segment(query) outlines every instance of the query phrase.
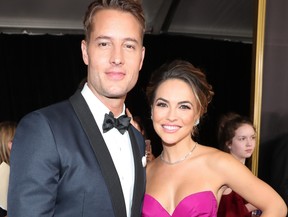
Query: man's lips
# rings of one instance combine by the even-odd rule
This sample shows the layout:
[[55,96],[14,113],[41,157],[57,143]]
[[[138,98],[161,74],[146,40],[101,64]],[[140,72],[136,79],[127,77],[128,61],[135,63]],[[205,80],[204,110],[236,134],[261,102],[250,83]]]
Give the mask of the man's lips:
[[111,79],[116,80],[120,80],[124,78],[125,74],[124,72],[120,72],[119,70],[119,72],[115,71],[111,72],[107,72],[106,75]]

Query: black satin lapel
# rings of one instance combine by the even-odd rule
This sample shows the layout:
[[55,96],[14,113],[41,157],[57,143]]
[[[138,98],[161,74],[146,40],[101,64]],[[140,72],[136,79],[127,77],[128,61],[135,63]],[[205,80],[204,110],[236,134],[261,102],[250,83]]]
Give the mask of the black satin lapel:
[[100,166],[102,173],[107,185],[111,199],[114,211],[115,217],[122,217],[127,216],[126,211],[125,203],[120,181],[116,169],[114,165],[108,149],[102,136],[92,114],[79,89],[74,95],[70,97],[70,101],[73,107],[75,112],[77,115],[93,149]]
[[128,129],[129,134],[131,142],[133,152],[135,169],[135,179],[133,199],[132,203],[131,216],[136,217],[141,216],[142,204],[142,202],[145,190],[145,168],[143,168],[142,161],[142,156],[143,158],[145,152],[144,139],[142,140],[143,144],[139,144],[141,143],[141,141],[137,140],[134,133],[136,130],[133,132],[132,126],[131,125]]

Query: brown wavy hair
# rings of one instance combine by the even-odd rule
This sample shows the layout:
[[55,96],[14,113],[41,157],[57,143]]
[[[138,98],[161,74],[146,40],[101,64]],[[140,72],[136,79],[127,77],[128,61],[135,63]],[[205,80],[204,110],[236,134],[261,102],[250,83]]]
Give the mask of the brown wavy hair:
[[159,86],[164,82],[170,79],[178,79],[183,81],[189,85],[192,89],[196,97],[198,104],[198,109],[200,113],[200,117],[207,112],[208,105],[212,100],[214,93],[211,85],[207,82],[206,75],[200,69],[193,66],[190,62],[182,60],[175,60],[170,63],[166,63],[162,65],[159,69],[154,72],[151,77],[146,90],[146,94],[148,99],[149,104],[152,105],[155,99],[156,92]]

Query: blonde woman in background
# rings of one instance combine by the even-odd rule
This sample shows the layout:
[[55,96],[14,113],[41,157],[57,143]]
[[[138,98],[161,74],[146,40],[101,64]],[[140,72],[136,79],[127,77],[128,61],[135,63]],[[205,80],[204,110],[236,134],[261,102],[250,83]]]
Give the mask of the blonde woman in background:
[[7,195],[9,178],[10,166],[9,167],[10,161],[10,153],[12,145],[12,143],[16,129],[16,123],[10,121],[0,122],[0,175],[1,179],[0,186],[0,217],[3,217],[7,215]]

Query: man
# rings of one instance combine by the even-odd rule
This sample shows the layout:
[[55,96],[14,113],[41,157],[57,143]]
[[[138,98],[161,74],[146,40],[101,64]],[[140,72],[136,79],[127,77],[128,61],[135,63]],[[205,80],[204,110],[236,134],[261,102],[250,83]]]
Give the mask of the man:
[[[129,123],[126,118],[115,120],[108,115],[111,111],[116,118],[125,114],[125,107],[124,103],[126,95],[135,85],[143,62],[145,51],[143,44],[145,22],[141,4],[134,0],[96,0],[90,4],[84,18],[85,38],[81,43],[82,55],[88,70],[87,81],[82,90],[77,91],[69,100],[33,112],[22,119],[18,126],[13,145],[11,156],[11,170],[8,199],[8,216],[15,217],[25,216],[34,217],[54,216],[69,217],[109,217],[140,216],[142,200],[145,188],[145,172],[141,160],[144,155],[145,143],[140,133],[130,124],[127,131],[123,125],[121,129],[109,128],[114,123]],[[103,124],[104,116],[109,120]]]

